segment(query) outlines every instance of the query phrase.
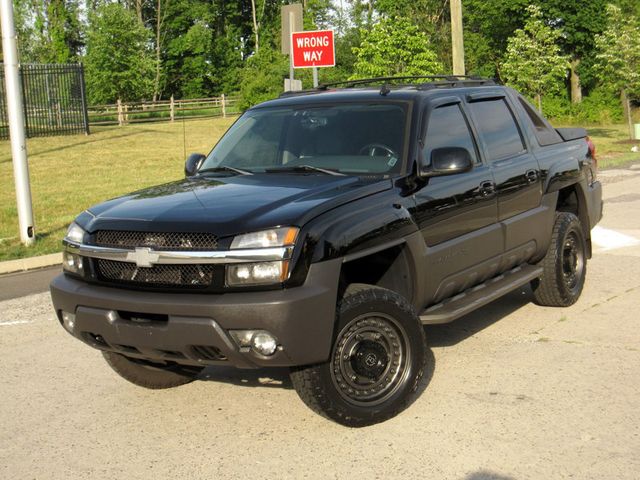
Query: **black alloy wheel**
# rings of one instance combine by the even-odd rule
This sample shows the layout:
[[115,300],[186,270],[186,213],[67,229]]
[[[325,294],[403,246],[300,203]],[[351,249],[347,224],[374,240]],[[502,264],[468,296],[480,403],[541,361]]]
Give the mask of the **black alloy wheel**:
[[351,321],[340,333],[333,356],[332,379],[336,388],[346,401],[360,406],[375,405],[383,402],[391,396],[403,381],[409,371],[406,367],[410,353],[410,345],[405,330],[389,315],[379,312],[372,312],[360,316]]
[[587,264],[587,252],[585,234],[581,223],[577,216],[568,212],[557,212],[551,242],[546,255],[540,264],[543,268],[542,276],[538,279],[531,282],[535,302],[540,305],[547,306],[565,307],[573,304],[579,299],[585,283]]
[[570,231],[565,240],[562,255],[562,271],[566,287],[575,295],[576,289],[581,285],[585,264],[585,253],[580,239],[575,231]]
[[293,368],[291,372],[292,383],[301,399],[314,411],[332,420],[349,427],[362,427],[388,420],[402,411],[413,401],[425,368],[428,351],[423,327],[412,305],[400,295],[387,289],[369,285],[358,284],[349,286],[339,304],[335,338],[329,359],[324,363]]

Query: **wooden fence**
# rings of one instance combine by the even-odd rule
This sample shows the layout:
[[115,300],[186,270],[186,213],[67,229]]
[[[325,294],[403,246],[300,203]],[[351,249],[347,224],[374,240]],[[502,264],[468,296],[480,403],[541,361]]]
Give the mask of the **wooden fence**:
[[234,96],[227,96],[223,94],[219,97],[196,99],[174,100],[173,95],[169,100],[152,102],[123,102],[119,100],[116,104],[88,106],[89,125],[124,125],[132,123],[171,121],[178,119],[185,119],[215,117],[223,117],[240,113],[239,106],[239,98]]

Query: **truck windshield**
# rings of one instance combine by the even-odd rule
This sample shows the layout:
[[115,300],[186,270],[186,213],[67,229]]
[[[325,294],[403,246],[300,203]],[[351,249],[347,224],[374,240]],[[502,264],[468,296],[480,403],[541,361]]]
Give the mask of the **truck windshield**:
[[347,174],[388,174],[400,172],[402,164],[407,114],[406,104],[386,103],[346,104],[300,108],[260,108],[245,112],[221,139],[208,156],[200,170],[219,171],[218,167],[232,167],[250,172],[283,172],[321,174],[329,171]]

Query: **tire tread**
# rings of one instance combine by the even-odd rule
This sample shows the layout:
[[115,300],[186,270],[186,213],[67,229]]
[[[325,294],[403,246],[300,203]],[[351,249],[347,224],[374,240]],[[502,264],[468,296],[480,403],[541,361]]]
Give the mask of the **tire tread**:
[[119,353],[104,351],[103,355],[107,363],[116,373],[129,382],[141,387],[149,389],[164,389],[177,387],[191,382],[195,380],[196,374],[178,369],[166,369],[151,367],[147,367],[136,362]]
[[[576,296],[570,295],[560,283],[558,279],[557,267],[560,260],[558,257],[561,253],[561,245],[558,244],[559,240],[564,236],[565,232],[571,228],[573,224],[577,225],[580,232],[582,232],[580,221],[574,214],[567,212],[556,212],[555,221],[550,245],[546,255],[540,263],[543,268],[543,274],[539,279],[532,282],[532,288],[535,303],[542,306],[565,307],[572,305],[577,301],[580,295],[581,289]],[[586,255],[584,261],[585,263],[584,268],[583,279],[586,274]],[[584,238],[582,238],[583,242],[584,247]]]
[[[323,364],[293,368],[290,375],[293,386],[301,399],[310,409],[324,417],[350,427],[362,427],[385,421],[395,416],[408,407],[412,402],[420,381],[423,375],[426,363],[426,355],[422,354],[421,363],[416,366],[417,370],[414,382],[409,391],[394,408],[383,413],[378,412],[374,415],[357,417],[348,414],[331,400],[322,387],[322,380],[320,374],[320,369]],[[401,310],[417,319],[417,315],[413,306],[401,296],[387,289],[363,284],[353,284],[348,287],[342,300],[338,305],[336,314],[339,318],[341,312],[378,300],[391,301]],[[421,326],[421,346],[425,352],[427,348],[427,343],[423,328]]]

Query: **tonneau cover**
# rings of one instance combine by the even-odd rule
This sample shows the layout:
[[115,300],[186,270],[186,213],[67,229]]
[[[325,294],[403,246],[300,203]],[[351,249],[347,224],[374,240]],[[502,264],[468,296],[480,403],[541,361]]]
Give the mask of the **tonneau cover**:
[[556,130],[561,137],[565,142],[578,139],[583,138],[587,136],[587,131],[583,128],[557,128]]

